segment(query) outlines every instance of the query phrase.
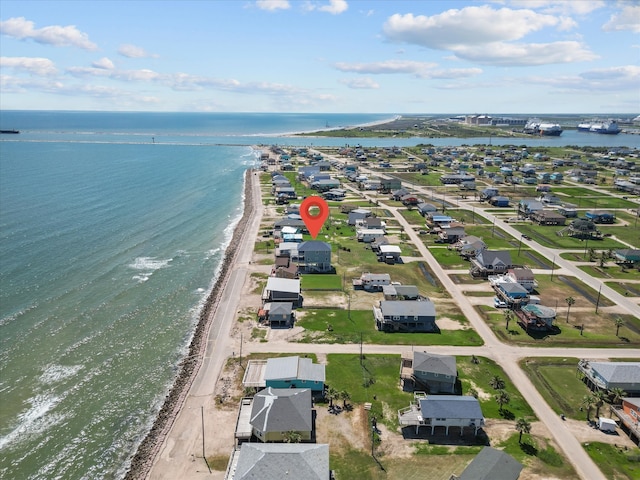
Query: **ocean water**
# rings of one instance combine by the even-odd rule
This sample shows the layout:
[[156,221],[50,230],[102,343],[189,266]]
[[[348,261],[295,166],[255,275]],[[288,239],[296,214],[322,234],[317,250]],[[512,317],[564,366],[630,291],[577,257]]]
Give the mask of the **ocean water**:
[[[233,229],[242,212],[243,172],[257,161],[250,142],[258,135],[324,127],[329,122],[369,123],[384,116],[321,116],[75,113],[69,112],[1,112],[0,127],[21,129],[20,135],[0,135],[0,479],[90,479],[122,477],[137,446],[148,431],[177,372],[177,365],[185,353],[203,301],[211,287]],[[210,138],[227,138],[226,145],[211,143]],[[243,142],[229,142],[228,138],[242,138]]]

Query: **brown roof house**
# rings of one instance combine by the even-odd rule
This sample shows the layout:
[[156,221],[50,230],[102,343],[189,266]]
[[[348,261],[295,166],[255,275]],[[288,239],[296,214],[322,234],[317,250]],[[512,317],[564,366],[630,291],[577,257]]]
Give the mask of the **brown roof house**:
[[268,387],[255,395],[251,412],[250,421],[253,435],[263,442],[282,442],[286,440],[288,432],[297,432],[301,437],[302,441],[311,441],[313,432],[313,421],[312,398],[310,389],[299,389],[295,388],[279,389]]

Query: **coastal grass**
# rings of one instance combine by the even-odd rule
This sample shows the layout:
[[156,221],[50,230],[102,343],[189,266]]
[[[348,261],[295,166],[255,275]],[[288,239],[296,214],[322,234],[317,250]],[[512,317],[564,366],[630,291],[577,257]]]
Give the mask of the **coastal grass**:
[[[636,283],[614,282],[606,282],[604,283],[618,293],[625,296],[640,296],[640,284]],[[638,275],[636,272],[636,276]]]
[[[580,265],[579,268],[591,276],[598,278],[628,280],[640,279],[639,273],[637,269],[629,268],[622,269],[619,265],[606,264],[600,268],[599,261],[596,259],[596,265]],[[638,288],[640,288],[639,284]]]
[[341,276],[333,274],[309,274],[301,276],[301,290],[342,290],[343,286],[342,284],[343,280]]
[[[571,249],[585,249],[589,248],[600,249],[611,249],[626,248],[623,244],[614,239],[609,237],[605,237],[597,239],[590,239],[587,241],[565,235],[560,236],[555,233],[567,227],[561,226],[525,224],[514,224],[514,227],[522,234],[526,234],[542,245],[550,248]],[[604,229],[598,227],[601,231]]]
[[[590,390],[580,379],[577,373],[578,358],[568,357],[538,357],[522,359],[518,363],[547,403],[558,415],[563,414],[570,418],[581,421],[586,420],[586,412],[581,404],[583,397],[589,394]],[[592,415],[596,412],[592,411]]]
[[[503,312],[491,306],[482,305],[476,307],[497,337],[505,343],[524,346],[557,347],[561,346],[574,347],[596,348],[600,347],[627,348],[631,345],[640,343],[640,320],[630,315],[609,314],[601,311],[597,314],[592,310],[588,312],[574,310],[570,315],[567,323],[565,311],[561,313],[555,321],[553,331],[527,332],[514,320],[510,321],[508,330]],[[619,336],[616,336],[616,329],[615,320],[619,316],[623,321],[623,325],[619,330]]]
[[542,478],[562,478],[563,480],[578,479],[580,478],[566,458],[555,449],[548,440],[541,437],[528,434],[524,434],[522,438],[522,444],[518,440],[520,435],[517,431],[507,439],[499,444],[498,447],[526,466],[528,470]]
[[483,343],[478,334],[471,328],[456,330],[442,330],[438,333],[407,333],[401,332],[395,333],[381,332],[376,329],[374,319],[371,310],[317,309],[305,309],[305,314],[297,323],[306,330],[300,342],[311,343],[360,343],[406,345],[448,345],[477,346]]
[[636,447],[634,448],[627,448],[600,442],[591,442],[582,444],[585,450],[607,478],[619,480],[618,479],[632,480],[640,478],[640,449]]
[[449,269],[458,269],[469,268],[469,262],[463,259],[456,250],[447,248],[446,246],[429,246],[429,251],[440,265]]
[[[511,381],[502,368],[492,360],[484,357],[457,356],[457,365],[459,378],[463,395],[472,395],[472,388],[477,391],[483,414],[485,418],[510,419],[524,417],[532,420],[536,418],[533,410]],[[505,382],[504,390],[510,395],[510,402],[504,406],[501,412],[493,396],[499,392],[490,385],[491,379],[496,376],[500,377]]]
[[212,470],[217,471],[222,471],[222,472],[226,471],[230,457],[229,455],[215,455],[206,457],[206,463]]

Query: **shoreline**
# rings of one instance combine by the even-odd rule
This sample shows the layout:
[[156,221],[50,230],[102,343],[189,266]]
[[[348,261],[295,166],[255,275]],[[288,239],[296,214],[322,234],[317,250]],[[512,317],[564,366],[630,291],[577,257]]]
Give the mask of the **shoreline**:
[[244,196],[242,216],[235,226],[231,239],[225,251],[223,260],[216,280],[202,308],[186,355],[179,365],[180,369],[151,428],[137,448],[127,469],[124,479],[129,480],[144,478],[148,476],[158,454],[184,403],[195,378],[202,364],[203,357],[205,353],[208,335],[223,291],[233,267],[239,250],[240,242],[249,220],[255,212],[253,207],[252,178],[253,168],[247,168],[244,173]]

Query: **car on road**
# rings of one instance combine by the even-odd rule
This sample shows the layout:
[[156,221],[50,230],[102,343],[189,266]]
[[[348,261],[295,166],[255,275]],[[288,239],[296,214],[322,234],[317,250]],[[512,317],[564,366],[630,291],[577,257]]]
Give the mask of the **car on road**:
[[531,240],[531,237],[525,234],[523,234],[522,237],[523,238],[527,240]]

